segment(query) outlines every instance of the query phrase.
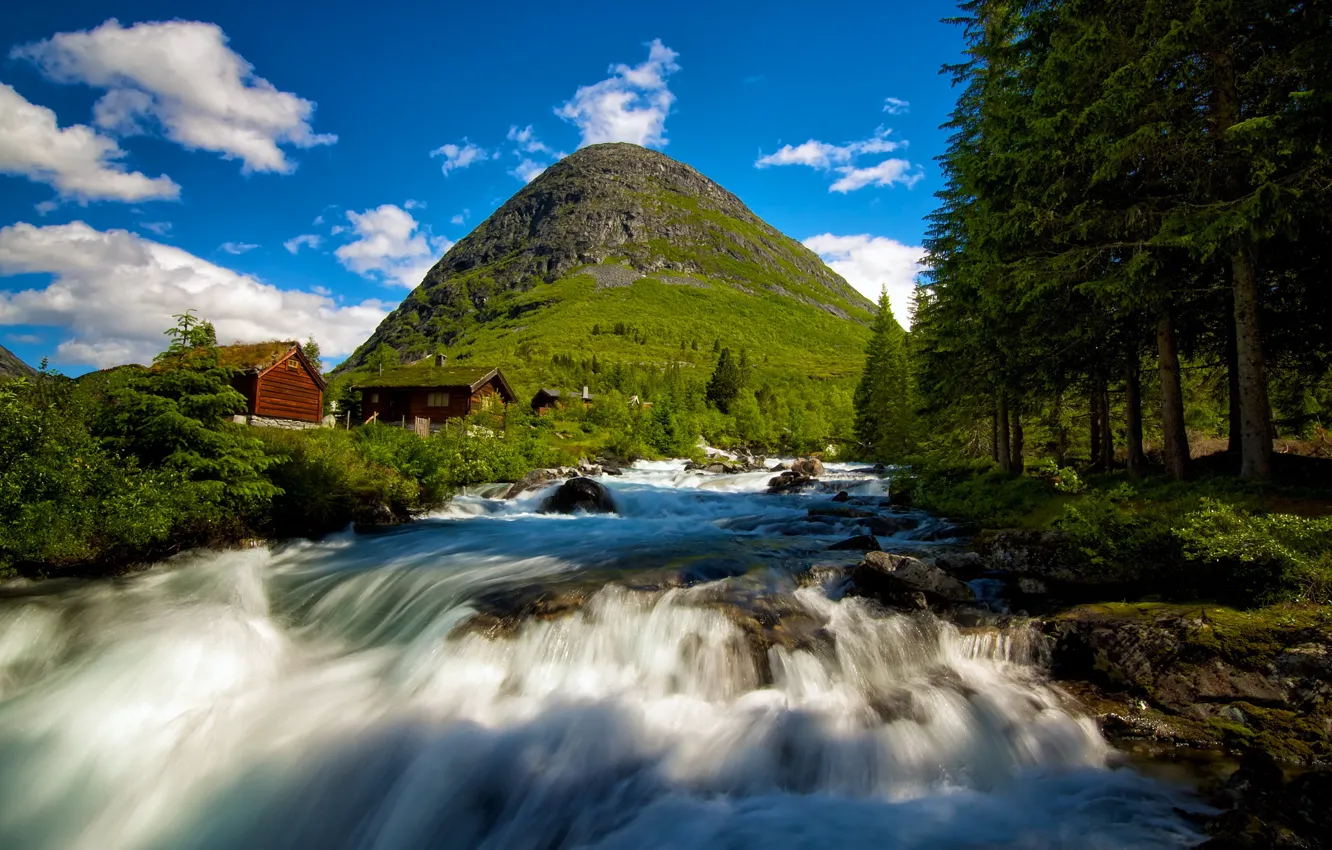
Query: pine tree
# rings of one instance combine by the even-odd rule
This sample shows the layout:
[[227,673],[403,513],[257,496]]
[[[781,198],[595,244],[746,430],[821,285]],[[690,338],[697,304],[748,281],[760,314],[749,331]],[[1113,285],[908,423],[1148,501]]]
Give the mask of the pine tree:
[[318,372],[323,372],[323,367],[320,346],[311,335],[302,346],[302,352],[313,368]]
[[893,316],[886,289],[879,298],[879,310],[866,351],[866,366],[854,397],[856,438],[878,461],[901,462],[911,449],[914,414],[906,347],[906,334]]
[[728,413],[732,404],[738,396],[742,388],[743,378],[739,365],[732,356],[729,348],[721,348],[716,366],[707,386],[706,399],[724,413]]

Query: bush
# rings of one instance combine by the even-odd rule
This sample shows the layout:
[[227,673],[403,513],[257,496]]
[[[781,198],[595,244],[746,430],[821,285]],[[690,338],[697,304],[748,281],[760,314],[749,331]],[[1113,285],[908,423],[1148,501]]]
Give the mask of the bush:
[[60,402],[69,387],[45,377],[46,386],[38,387],[22,381],[0,386],[0,576],[20,566],[57,569],[98,561],[121,563],[143,552],[159,551],[178,538],[198,539],[206,535],[211,522],[178,472],[171,470],[142,470],[134,459],[105,449]]
[[357,520],[373,521],[382,517],[382,506],[401,518],[422,507],[420,485],[394,468],[371,460],[363,453],[353,432],[333,430],[295,432],[276,429],[260,429],[266,452],[276,461],[269,470],[271,481],[283,491],[273,499],[268,530],[279,536],[319,534],[340,529]]
[[1231,590],[1239,592],[1259,603],[1287,600],[1325,602],[1332,601],[1332,517],[1308,518],[1285,514],[1254,515],[1214,499],[1204,497],[1200,508],[1186,515],[1174,532],[1188,560],[1215,563]]
[[956,519],[969,521],[987,528],[999,528],[1018,524],[1039,507],[1051,501],[1057,495],[1049,483],[1036,478],[1001,473],[989,460],[944,461],[937,458],[916,458],[910,474],[897,476],[893,489],[910,491],[913,505]]

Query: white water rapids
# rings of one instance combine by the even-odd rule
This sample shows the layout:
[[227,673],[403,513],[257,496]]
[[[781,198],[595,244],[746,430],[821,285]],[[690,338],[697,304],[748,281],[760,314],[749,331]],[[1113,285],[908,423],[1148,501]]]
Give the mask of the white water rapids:
[[[1104,848],[1189,846],[1200,839],[1172,810],[1189,795],[1111,764],[1094,723],[1072,712],[1040,675],[1035,646],[1021,631],[961,630],[926,614],[895,614],[791,578],[814,560],[852,562],[854,553],[818,553],[854,531],[851,525],[809,522],[805,507],[817,497],[764,495],[767,473],[708,477],[658,462],[607,480],[623,515],[562,517],[536,514],[540,493],[506,501],[466,495],[437,517],[387,532],[243,551],[188,555],[123,581],[21,583],[0,589],[0,846],[9,850],[421,850],[441,848]],[[502,634],[459,627],[487,597],[560,581],[603,585],[572,615],[527,618]],[[821,643],[754,649],[736,618],[715,601],[722,592],[780,603],[819,630]],[[841,473],[852,493],[879,494],[881,481]]]

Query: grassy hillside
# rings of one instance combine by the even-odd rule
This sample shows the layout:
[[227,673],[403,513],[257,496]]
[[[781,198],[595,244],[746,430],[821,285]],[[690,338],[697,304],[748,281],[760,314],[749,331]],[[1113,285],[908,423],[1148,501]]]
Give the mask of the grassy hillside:
[[492,306],[496,319],[462,323],[447,350],[453,360],[500,365],[521,383],[536,379],[553,355],[598,356],[618,361],[669,364],[711,363],[713,344],[750,352],[754,361],[776,369],[793,369],[812,377],[835,377],[859,374],[868,330],[862,325],[772,293],[748,294],[725,283],[702,276],[671,275],[669,284],[656,277],[643,277],[626,286],[600,287],[593,275],[584,270],[559,280],[498,297]]
[[0,345],[0,381],[12,378],[31,377],[35,375],[36,371],[21,360],[10,351]]

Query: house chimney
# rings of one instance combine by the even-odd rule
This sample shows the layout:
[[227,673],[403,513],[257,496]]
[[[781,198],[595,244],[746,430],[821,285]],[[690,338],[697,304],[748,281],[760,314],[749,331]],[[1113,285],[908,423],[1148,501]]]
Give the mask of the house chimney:
[[445,366],[447,358],[446,354],[436,354],[434,357],[434,367],[441,367]]

